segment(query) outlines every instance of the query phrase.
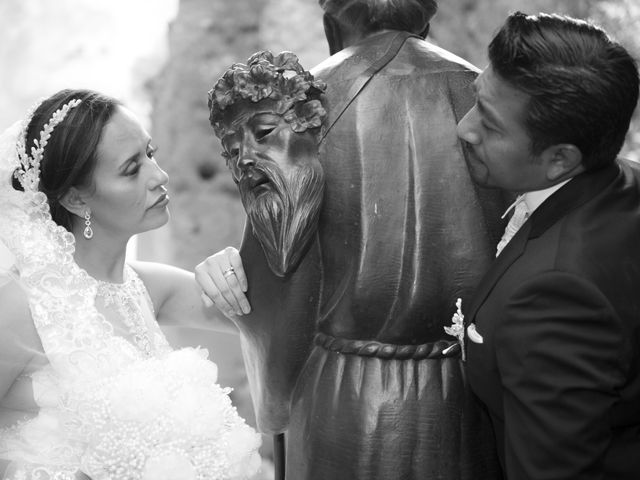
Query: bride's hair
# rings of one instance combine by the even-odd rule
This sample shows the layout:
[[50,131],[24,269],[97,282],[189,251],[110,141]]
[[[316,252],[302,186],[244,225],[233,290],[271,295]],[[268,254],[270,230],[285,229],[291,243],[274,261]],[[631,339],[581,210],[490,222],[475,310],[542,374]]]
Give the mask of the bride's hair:
[[[56,223],[71,231],[73,215],[60,204],[60,200],[71,187],[89,187],[92,183],[92,178],[96,163],[96,152],[104,127],[111,118],[120,102],[113,98],[94,91],[65,89],[44,100],[35,110],[27,127],[25,139],[25,146],[28,154],[44,127],[51,119],[54,112],[74,99],[81,100],[80,105],[70,110],[62,122],[55,127],[45,148],[40,168],[39,190],[47,196],[52,218]],[[21,189],[19,183],[14,179],[14,188]]]

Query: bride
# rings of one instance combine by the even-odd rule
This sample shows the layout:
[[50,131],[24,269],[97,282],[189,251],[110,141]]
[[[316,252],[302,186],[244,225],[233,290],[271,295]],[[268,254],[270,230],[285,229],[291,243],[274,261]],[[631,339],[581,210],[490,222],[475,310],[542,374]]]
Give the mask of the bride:
[[220,317],[206,312],[192,274],[171,266],[141,262],[125,263],[126,244],[132,235],[163,226],[168,220],[167,174],[156,164],[154,143],[134,115],[112,98],[88,90],[64,90],[43,101],[25,121],[6,130],[0,138],[0,238],[17,259],[9,282],[0,289],[0,476],[9,480],[44,479],[166,480],[248,478],[259,467],[259,436],[237,415],[226,390],[217,384],[217,366],[208,360],[206,350],[189,348],[172,351],[158,324],[205,321],[222,329],[235,328]]

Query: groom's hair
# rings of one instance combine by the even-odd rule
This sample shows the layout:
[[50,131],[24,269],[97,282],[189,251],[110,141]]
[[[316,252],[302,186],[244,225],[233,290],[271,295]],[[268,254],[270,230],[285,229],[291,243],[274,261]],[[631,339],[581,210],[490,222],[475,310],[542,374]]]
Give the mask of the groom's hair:
[[623,144],[638,97],[639,86],[637,65],[625,48],[611,39],[605,31],[589,22],[564,16],[542,14],[530,16],[517,12],[509,16],[490,44],[488,51],[491,67],[497,75],[515,88],[530,96],[524,120],[532,141],[531,149],[534,154],[539,154],[547,147],[562,143],[574,144],[581,152],[585,169],[596,169],[614,161]]
[[275,101],[275,112],[283,117],[295,132],[302,133],[308,129],[317,135],[326,116],[326,112],[322,105],[321,96],[326,87],[325,83],[315,79],[313,75],[302,67],[296,55],[286,51],[274,56],[270,51],[261,51],[251,55],[246,64],[236,63],[229,68],[208,93],[209,119],[216,135],[222,139],[227,128],[224,121],[226,112],[230,107],[243,102],[256,103],[267,99]]

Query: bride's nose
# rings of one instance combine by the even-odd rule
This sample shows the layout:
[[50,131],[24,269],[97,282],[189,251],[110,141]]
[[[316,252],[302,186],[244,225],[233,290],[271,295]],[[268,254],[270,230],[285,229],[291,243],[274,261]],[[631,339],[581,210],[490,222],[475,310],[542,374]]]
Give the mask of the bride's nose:
[[149,185],[150,189],[154,189],[160,186],[164,186],[168,184],[169,178],[168,174],[155,162],[153,173],[150,179]]

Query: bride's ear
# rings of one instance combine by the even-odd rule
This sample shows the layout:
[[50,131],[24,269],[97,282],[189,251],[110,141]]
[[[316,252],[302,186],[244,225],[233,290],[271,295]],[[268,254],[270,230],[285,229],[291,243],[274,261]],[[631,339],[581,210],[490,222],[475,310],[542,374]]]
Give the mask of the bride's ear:
[[62,197],[59,202],[67,211],[80,217],[84,217],[85,212],[88,208],[87,205],[79,191],[75,187],[71,187]]

